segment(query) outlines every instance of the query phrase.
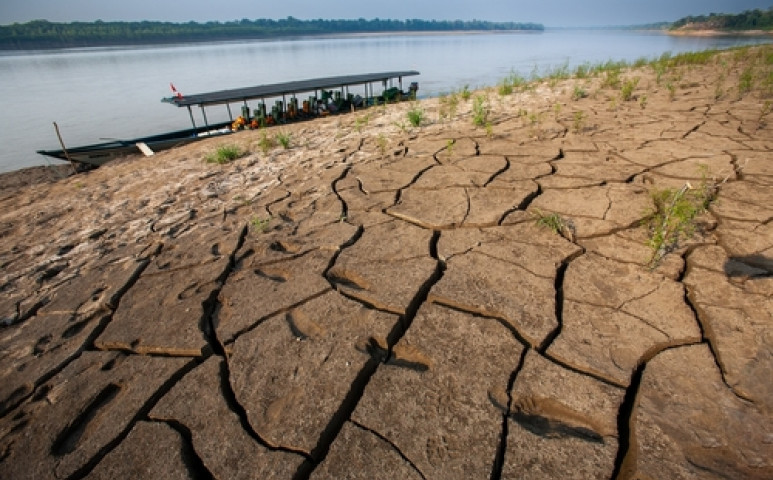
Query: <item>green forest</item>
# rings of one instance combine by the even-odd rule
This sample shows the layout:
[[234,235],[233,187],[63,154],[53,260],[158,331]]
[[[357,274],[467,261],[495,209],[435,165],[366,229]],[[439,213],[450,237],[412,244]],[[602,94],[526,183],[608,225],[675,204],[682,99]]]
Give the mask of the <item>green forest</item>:
[[692,16],[685,17],[675,22],[671,25],[671,29],[689,28],[700,29],[735,30],[769,30],[773,29],[773,6],[766,11],[757,9],[746,11],[736,15],[712,13],[708,15]]
[[307,35],[344,34],[351,33],[412,32],[543,30],[543,25],[531,23],[472,21],[461,21],[358,19],[354,20],[302,20],[289,17],[281,20],[263,19],[199,23],[195,22],[179,23],[149,21],[137,22],[86,22],[58,23],[40,20],[25,23],[0,26],[0,49],[69,48],[73,47],[127,45],[255,39]]

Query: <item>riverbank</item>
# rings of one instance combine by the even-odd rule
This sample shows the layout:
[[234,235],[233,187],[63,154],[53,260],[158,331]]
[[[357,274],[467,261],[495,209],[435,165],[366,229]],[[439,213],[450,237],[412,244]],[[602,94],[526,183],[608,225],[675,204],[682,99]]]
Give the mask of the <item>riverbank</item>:
[[[773,367],[773,225],[773,190],[770,45],[717,54],[676,56],[635,70],[604,69],[577,79],[556,75],[526,86],[512,79],[495,88],[382,107],[303,123],[209,139],[150,157],[130,157],[61,180],[0,191],[0,478],[443,478],[770,478],[773,474],[773,386],[764,379]],[[214,164],[207,159],[227,144],[242,152],[237,160]],[[674,226],[683,226],[686,234],[671,244]]]
[[761,36],[773,36],[773,31],[769,30],[728,30],[706,29],[682,28],[681,29],[671,30],[665,30],[670,35],[679,36],[714,37],[723,37],[746,36],[750,37]]

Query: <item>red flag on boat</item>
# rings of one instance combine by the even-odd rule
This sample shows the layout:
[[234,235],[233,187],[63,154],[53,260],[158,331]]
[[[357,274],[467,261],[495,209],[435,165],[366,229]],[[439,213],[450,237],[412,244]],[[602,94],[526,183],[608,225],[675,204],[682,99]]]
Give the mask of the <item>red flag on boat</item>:
[[183,98],[183,95],[177,90],[173,84],[173,83],[170,82],[170,86],[173,93],[176,98],[181,99]]

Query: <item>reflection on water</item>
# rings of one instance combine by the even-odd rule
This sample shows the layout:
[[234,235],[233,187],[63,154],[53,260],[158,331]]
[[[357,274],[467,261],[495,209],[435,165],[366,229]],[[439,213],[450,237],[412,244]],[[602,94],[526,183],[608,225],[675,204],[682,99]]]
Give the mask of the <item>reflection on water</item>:
[[[673,37],[659,33],[604,30],[548,30],[542,33],[520,33],[409,35],[356,35],[341,37],[310,38],[124,48],[99,48],[0,54],[0,172],[48,162],[35,150],[60,148],[51,123],[57,121],[67,144],[73,146],[98,142],[102,139],[129,138],[186,128],[190,125],[187,110],[160,103],[160,98],[170,95],[170,81],[184,94],[311,78],[382,71],[415,69],[421,71],[419,97],[433,96],[469,85],[473,87],[493,85],[513,71],[527,77],[535,70],[542,71],[565,64],[571,68],[586,63],[656,57],[666,52],[676,53],[771,41],[770,37],[755,38],[745,37]],[[209,122],[228,120],[227,110],[221,106],[207,111]]]

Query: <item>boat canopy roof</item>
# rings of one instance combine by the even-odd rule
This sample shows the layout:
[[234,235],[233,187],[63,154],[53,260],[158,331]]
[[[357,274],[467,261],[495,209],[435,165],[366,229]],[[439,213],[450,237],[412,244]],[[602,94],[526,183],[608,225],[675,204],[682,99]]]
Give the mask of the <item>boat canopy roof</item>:
[[197,105],[202,106],[240,102],[255,99],[275,97],[283,95],[363,84],[380,81],[385,82],[391,79],[419,75],[418,71],[411,70],[407,71],[397,71],[328,77],[233,89],[167,98],[163,100],[179,107]]

